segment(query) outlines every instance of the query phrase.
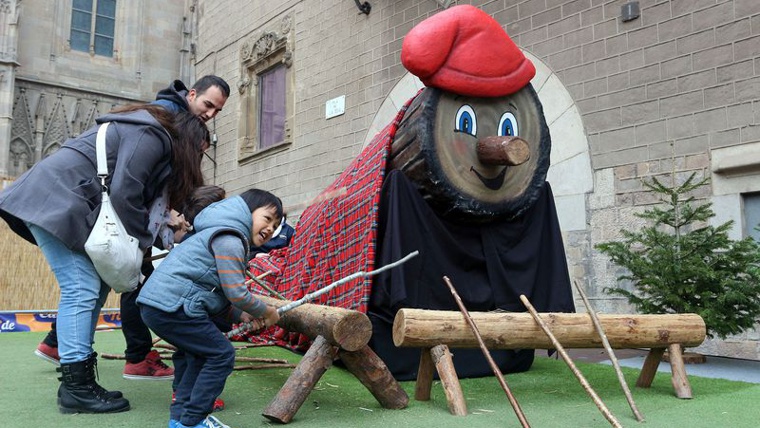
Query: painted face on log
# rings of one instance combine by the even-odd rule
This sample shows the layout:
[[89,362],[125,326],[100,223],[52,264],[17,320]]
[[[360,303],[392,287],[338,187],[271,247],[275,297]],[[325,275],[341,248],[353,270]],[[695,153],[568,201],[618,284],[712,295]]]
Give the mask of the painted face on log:
[[406,175],[415,182],[423,195],[439,212],[450,217],[486,220],[496,217],[514,216],[524,211],[537,199],[539,191],[545,180],[549,164],[550,138],[540,102],[532,86],[528,86],[511,95],[492,98],[467,97],[427,87],[411,105],[403,121],[392,147],[392,165],[405,171]]
[[460,96],[443,92],[437,106],[434,145],[440,165],[449,180],[461,193],[490,202],[497,202],[506,197],[523,193],[529,186],[539,158],[539,152],[542,135],[536,121],[540,113],[536,104],[526,91],[519,91],[513,95],[499,98],[477,98]]

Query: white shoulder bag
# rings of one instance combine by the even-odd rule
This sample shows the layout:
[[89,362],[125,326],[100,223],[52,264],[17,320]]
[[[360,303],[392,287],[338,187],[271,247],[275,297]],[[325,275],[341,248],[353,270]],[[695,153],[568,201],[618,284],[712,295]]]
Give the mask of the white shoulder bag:
[[138,286],[143,258],[143,253],[139,247],[139,241],[128,234],[112,205],[109,198],[108,189],[105,183],[108,172],[106,149],[106,133],[109,123],[104,123],[99,127],[96,140],[97,174],[101,181],[102,187],[102,199],[100,211],[97,219],[84,247],[101,279],[118,293],[134,291]]

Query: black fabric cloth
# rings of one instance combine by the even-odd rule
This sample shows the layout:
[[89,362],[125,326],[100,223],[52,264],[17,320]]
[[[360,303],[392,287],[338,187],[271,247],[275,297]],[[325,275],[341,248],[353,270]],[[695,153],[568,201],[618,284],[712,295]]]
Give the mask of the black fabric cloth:
[[[419,363],[420,349],[394,347],[392,339],[392,323],[399,308],[415,308],[460,311],[442,277],[448,276],[469,311],[491,311],[497,309],[516,312],[526,312],[518,296],[524,293],[539,312],[575,312],[565,254],[551,188],[546,182],[536,203],[518,218],[491,221],[486,223],[456,223],[440,218],[422,198],[414,186],[400,171],[391,170],[384,182],[379,212],[377,261],[376,266],[383,266],[399,259],[417,249],[420,255],[400,266],[375,276],[368,312],[374,330],[369,346],[381,357],[395,377],[400,380],[415,379]],[[493,375],[492,371],[480,349],[452,350],[457,374],[461,378]],[[524,350],[492,350],[491,354],[503,373],[512,373],[528,370],[533,363],[534,349]]]

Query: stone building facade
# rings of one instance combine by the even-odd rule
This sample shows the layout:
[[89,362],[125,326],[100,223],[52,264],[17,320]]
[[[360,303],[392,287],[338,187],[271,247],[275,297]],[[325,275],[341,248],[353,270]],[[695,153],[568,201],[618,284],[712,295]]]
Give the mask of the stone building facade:
[[[64,140],[93,125],[96,117],[117,105],[154,100],[156,92],[178,78],[191,83],[194,79],[192,40],[197,37],[193,0],[165,0],[159,8],[151,0],[0,0],[0,177],[4,185],[28,169],[36,162],[57,149]],[[38,249],[17,236],[2,222],[0,232],[3,242],[0,272],[0,309],[7,310],[56,308],[58,289],[54,278]],[[112,294],[105,307],[118,308],[118,295]],[[71,42],[76,29],[79,38]]]
[[[193,2],[189,0],[162,1],[159,9],[149,0],[114,1],[94,0],[90,1],[0,0],[0,176],[12,178],[21,174],[37,161],[56,149],[65,138],[75,135],[94,124],[94,118],[118,105],[152,100],[157,92],[178,77],[192,83],[191,61],[192,41],[194,35]],[[84,25],[84,37],[94,36],[88,52],[72,48],[71,38],[78,25]],[[103,49],[98,44],[102,39],[106,42]]]
[[[753,0],[477,0],[468,2],[493,15],[537,66],[538,74],[532,82],[542,101],[553,138],[552,163],[548,178],[554,189],[573,281],[580,281],[599,312],[631,312],[625,301],[608,296],[602,289],[615,283],[619,271],[593,245],[619,237],[619,230],[641,225],[635,214],[654,202],[640,180],[652,176],[678,180],[694,172],[713,181],[701,196],[715,202],[716,221],[738,220],[731,236],[742,237],[746,206],[760,187],[760,17],[760,2]],[[235,90],[216,122],[219,144],[211,151],[215,162],[206,172],[233,194],[253,185],[276,192],[289,205],[307,201],[326,187],[360,151],[365,141],[381,128],[420,85],[401,65],[399,56],[404,35],[417,23],[444,8],[460,2],[437,0],[369,0],[369,14],[349,0],[304,1],[300,0],[263,1],[199,0],[197,6],[199,37],[196,66],[198,75],[214,72],[228,80]],[[262,90],[256,80],[272,67],[281,67],[286,96],[280,142],[262,149],[256,133],[259,125],[255,104]],[[756,330],[722,341],[708,341],[699,349],[708,354],[760,359],[760,333]],[[638,16],[624,14],[623,5],[638,6]]]

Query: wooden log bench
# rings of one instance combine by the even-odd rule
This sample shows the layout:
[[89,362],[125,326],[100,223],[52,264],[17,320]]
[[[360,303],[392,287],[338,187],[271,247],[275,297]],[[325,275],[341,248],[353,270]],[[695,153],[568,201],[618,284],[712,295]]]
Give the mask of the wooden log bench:
[[[466,406],[449,348],[478,348],[479,344],[461,312],[405,308],[398,311],[393,324],[393,338],[395,346],[422,348],[421,358],[415,390],[415,400],[429,400],[434,368],[438,372],[447,400],[450,412],[455,415],[467,415]],[[636,384],[637,387],[650,388],[665,349],[669,352],[672,376],[671,381],[678,398],[692,398],[692,393],[682,358],[682,348],[701,345],[707,335],[704,320],[698,314],[674,314],[656,315],[634,314],[599,314],[598,316],[611,347],[617,349],[650,348]],[[488,349],[551,349],[554,345],[529,313],[501,312],[470,312]],[[588,314],[564,313],[541,313],[541,317],[564,348],[602,348],[603,343]]]
[[[408,405],[409,397],[395,379],[385,364],[367,345],[372,333],[372,327],[369,318],[363,313],[342,308],[311,304],[305,304],[282,314],[278,325],[290,331],[304,334],[314,342],[274,398],[261,414],[268,419],[280,423],[290,422],[324,373],[331,367],[335,358],[340,358],[348,369],[372,394],[385,409],[402,409]],[[283,306],[291,302],[263,296],[256,296],[262,301],[276,307]]]

